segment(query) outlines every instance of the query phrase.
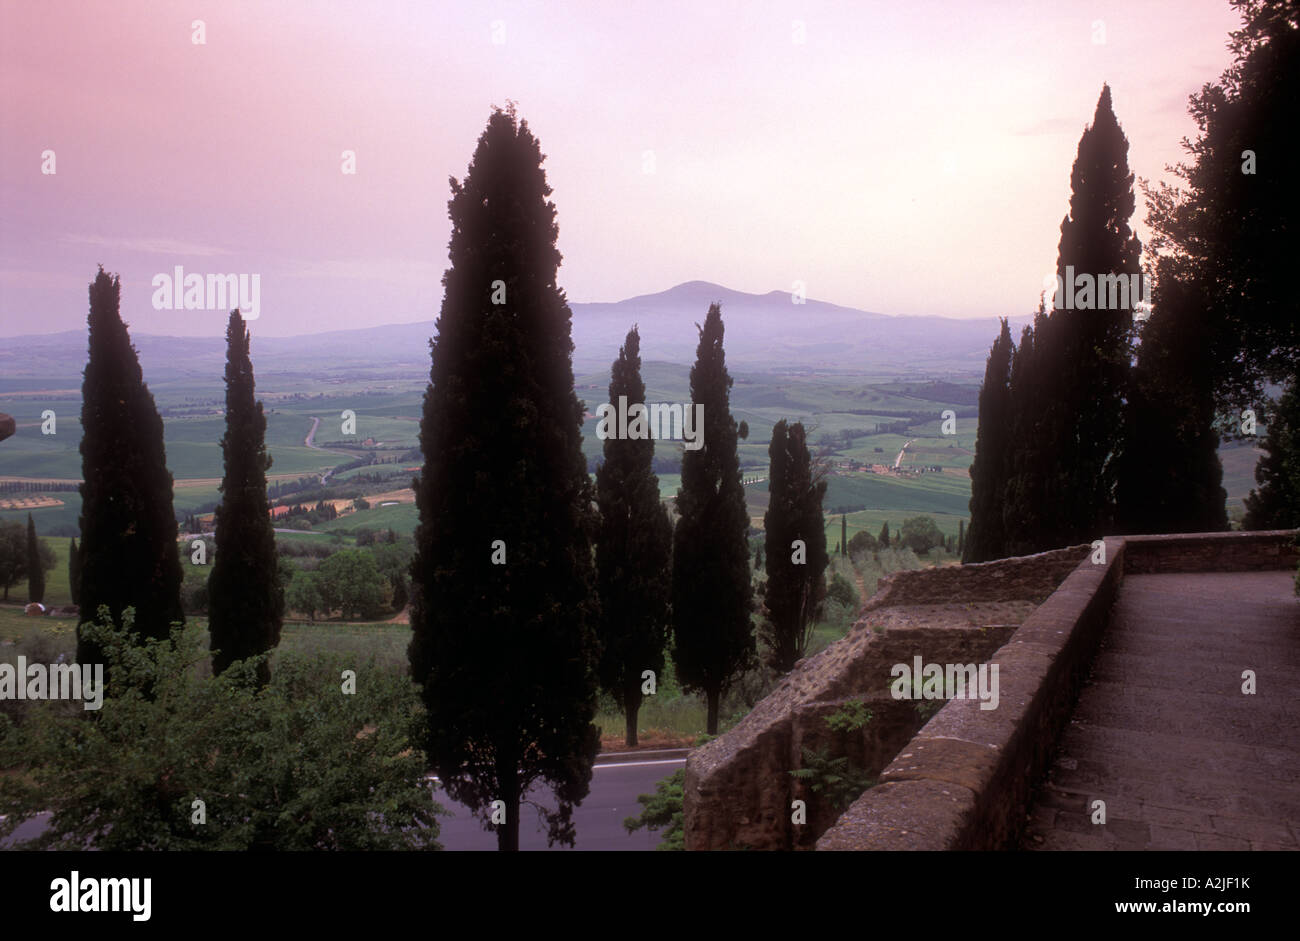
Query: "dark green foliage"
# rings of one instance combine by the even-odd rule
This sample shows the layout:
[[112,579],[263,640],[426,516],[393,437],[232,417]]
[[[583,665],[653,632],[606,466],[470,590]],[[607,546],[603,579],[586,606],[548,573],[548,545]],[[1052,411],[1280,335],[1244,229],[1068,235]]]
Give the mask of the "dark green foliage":
[[623,825],[630,834],[641,828],[646,828],[652,831],[663,829],[663,834],[657,850],[674,851],[685,851],[684,836],[684,797],[685,769],[681,768],[669,777],[656,783],[656,793],[638,795],[637,800],[644,808],[639,816],[626,818]]
[[[597,696],[597,606],[592,540],[595,528],[594,493],[580,445],[584,408],[573,391],[571,312],[555,279],[561,256],[555,246],[558,229],[537,141],[512,108],[492,113],[463,182],[452,181],[450,259],[421,426],[424,469],[415,486],[420,518],[412,567],[410,660],[412,677],[422,686],[429,719],[428,752],[448,793],[489,823],[492,801],[504,802],[507,822],[497,828],[500,849],[518,849],[520,801],[535,782],[549,782],[559,806],[543,810],[550,842],[574,843],[573,807],[587,795],[599,738],[594,719]],[[503,285],[505,303],[492,302]]]
[[1300,381],[1293,381],[1282,396],[1269,420],[1266,437],[1262,445],[1265,453],[1256,466],[1255,475],[1259,488],[1252,490],[1245,500],[1246,514],[1242,528],[1250,530],[1287,529],[1300,527]]
[[[1065,411],[1052,442],[1055,467],[1064,484],[1057,496],[1058,517],[1049,542],[1036,548],[1047,549],[1088,542],[1113,530],[1115,459],[1123,443],[1122,409],[1128,386],[1134,306],[1139,298],[1129,297],[1127,303],[1101,309],[1053,309],[1047,328],[1058,333],[1059,357],[1050,361],[1059,381],[1059,403]],[[1134,179],[1127,165],[1128,143],[1112,110],[1109,86],[1103,86],[1092,125],[1083,132],[1071,176],[1070,213],[1062,223],[1058,257],[1058,275],[1065,277],[1067,266],[1098,279],[1105,274],[1140,274],[1140,243],[1128,225],[1135,208]]]
[[328,612],[339,610],[345,620],[356,618],[369,619],[379,618],[392,603],[392,587],[381,573],[374,554],[362,549],[344,549],[333,554],[322,562],[314,578],[322,603],[322,610]]
[[[169,641],[140,640],[130,633],[131,611],[123,612],[124,628],[115,627],[105,611],[99,622],[86,623],[82,634],[107,657],[109,684],[100,711],[89,714],[64,702],[32,703],[21,727],[0,716],[0,765],[17,773],[0,775],[0,839],[10,838],[21,823],[50,810],[47,829],[19,848],[74,850],[362,850],[437,849],[439,805],[433,801],[424,756],[418,748],[422,715],[410,681],[374,666],[329,658],[282,657],[270,686],[257,690],[255,663],[234,664],[216,678],[197,668],[209,657],[200,628],[177,626]],[[356,694],[344,695],[339,681],[343,669],[356,670]],[[205,824],[194,823],[195,799],[204,801]]]
[[[261,402],[254,399],[255,383],[250,356],[250,335],[238,310],[230,313],[227,333],[226,396],[226,430],[222,440],[225,473],[221,487],[222,501],[215,511],[216,550],[208,586],[213,673],[221,674],[233,661],[245,660],[274,648],[279,643],[284,609],[283,592],[277,581],[277,554],[266,489],[266,473],[272,462],[265,446],[266,420]],[[263,685],[269,681],[269,668],[263,660],[257,680]]]
[[1002,318],[1000,333],[991,348],[979,397],[979,424],[977,432],[975,455],[970,467],[971,487],[970,508],[972,523],[970,535],[963,547],[962,562],[981,562],[1002,557],[1006,542],[1003,526],[1003,514],[1006,483],[1014,441],[1011,436],[1011,409],[1010,386],[1012,358],[1014,351],[1007,319]]
[[27,521],[26,542],[26,563],[28,582],[28,603],[40,603],[44,601],[45,585],[45,570],[43,566],[33,519],[29,512]]
[[890,531],[888,521],[885,521],[882,525],[881,531],[877,539],[878,545],[882,548],[887,548],[890,543]]
[[387,534],[383,533],[377,534],[373,553],[379,572],[391,584],[391,607],[394,612],[401,612],[409,602],[409,589],[407,579],[414,553],[414,545],[411,541],[397,539],[396,534],[389,530]]
[[839,545],[840,554],[844,556],[848,555],[847,521],[846,514],[842,514],[841,519],[841,539]]
[[[662,674],[665,650],[671,624],[670,615],[672,524],[660,500],[658,479],[652,469],[655,442],[651,439],[607,438],[603,444],[604,460],[596,471],[596,494],[601,520],[596,542],[597,581],[601,610],[599,629],[602,646],[599,674],[602,687],[612,695],[626,716],[626,745],[637,745],[637,718],[642,699],[643,670]],[[612,366],[608,401],[617,408],[623,396],[629,406],[645,403],[645,386],[640,374],[639,333],[634,325]]]
[[75,537],[71,537],[69,548],[69,584],[72,604],[78,604],[80,596],[81,572],[81,555],[77,545]]
[[317,613],[327,610],[315,573],[309,572],[297,572],[286,588],[286,605],[289,610],[301,614],[305,614],[313,624]]
[[[848,556],[853,557],[868,552],[877,552],[881,547],[881,543],[866,530],[857,532],[848,543]],[[883,531],[881,535],[888,535]]]
[[1055,388],[1051,367],[1055,347],[1050,346],[1045,305],[1041,302],[1033,324],[1025,327],[1013,355],[1009,387],[1011,448],[1008,460],[1002,503],[1004,543],[1002,551],[990,558],[1030,554],[1052,540],[1049,534],[1049,517],[1062,484],[1051,454],[1051,444],[1056,438],[1062,407],[1047,391]]
[[[1186,262],[1179,278],[1195,282],[1208,310],[1214,311],[1205,335],[1219,411],[1236,416],[1251,403],[1262,403],[1264,381],[1285,382],[1295,375],[1300,358],[1300,330],[1291,283],[1296,251],[1295,223],[1300,216],[1300,182],[1292,160],[1296,103],[1300,98],[1300,5],[1291,0],[1230,0],[1242,18],[1242,28],[1231,34],[1232,64],[1216,83],[1207,83],[1191,99],[1189,110],[1199,134],[1187,147],[1192,163],[1175,167],[1177,187],[1164,184],[1148,190],[1154,248]],[[1247,150],[1254,156],[1253,172],[1246,172]]]
[[959,520],[959,526],[956,547],[956,551],[959,556],[963,555],[966,540],[965,535],[965,520]]
[[918,554],[928,553],[931,549],[944,546],[944,537],[938,526],[932,518],[927,516],[920,516],[905,520],[900,531],[901,544]]
[[[875,778],[857,765],[846,755],[832,757],[832,747],[828,745],[815,750],[802,748],[802,767],[789,772],[794,778],[806,782],[810,791],[824,801],[831,810],[837,814],[845,809],[855,800],[876,783]],[[827,728],[843,743],[844,737],[860,731],[874,716],[863,701],[851,701],[826,717]]]
[[839,604],[847,608],[854,609],[859,605],[860,601],[858,593],[852,582],[837,571],[832,577],[828,586],[826,596],[828,601]]
[[1144,328],[1126,407],[1124,448],[1119,457],[1116,507],[1118,530],[1130,534],[1222,531],[1228,528],[1214,407],[1211,365],[1206,341],[1209,317],[1193,280],[1178,275],[1179,261],[1162,257],[1158,262],[1159,279],[1153,292],[1154,310]]
[[[118,626],[126,607],[135,609],[134,628],[142,638],[169,638],[172,624],[184,621],[180,598],[182,571],[176,547],[178,532],[172,504],[173,482],[166,465],[162,422],[141,372],[137,357],[119,313],[120,280],[100,270],[89,291],[88,358],[82,387],[82,469],[80,530],[82,555],[80,625],[94,620],[101,605],[107,605]],[[93,643],[83,640],[79,625],[77,661],[91,664],[103,659]]]
[[[763,600],[765,615],[760,632],[768,648],[768,662],[777,673],[788,673],[805,654],[812,630],[825,595],[824,573],[828,563],[822,502],[827,485],[821,473],[813,466],[802,423],[789,424],[783,419],[775,423],[769,448],[770,465],[769,504],[765,517],[766,582]],[[795,540],[804,542],[803,548],[796,553]]]
[[728,406],[732,380],[725,366],[724,327],[718,303],[710,306],[704,325],[700,327],[696,361],[690,372],[692,406],[703,404],[702,448],[684,451],[676,507],[679,517],[674,531],[672,597],[675,644],[673,650],[678,679],[687,690],[704,692],[707,703],[707,733],[717,734],[719,702],[724,691],[754,661],[755,643],[752,621],[753,593],[747,539],[749,520],[737,454],[738,428]]
[[27,575],[27,556],[26,531],[20,523],[0,521],[0,584],[4,592],[3,600],[8,601],[9,588],[18,583]]
[[[999,436],[1009,427],[999,455],[992,446],[976,458],[993,466],[972,467],[972,528],[964,553],[966,562],[1032,553],[1091,541],[1115,528],[1115,494],[1124,439],[1124,401],[1128,394],[1134,307],[1140,299],[1127,291],[1111,299],[1102,279],[1140,273],[1140,244],[1128,225],[1135,203],[1127,160],[1128,143],[1113,113],[1109,88],[1104,85],[1092,124],[1083,132],[1072,171],[1070,211],[1061,225],[1057,274],[1066,292],[1080,275],[1090,276],[1096,289],[1091,310],[1077,292],[1073,304],[1057,296],[1050,316],[1044,305],[1012,354],[1006,399],[1009,419],[988,430],[981,411],[980,437]],[[997,491],[995,481],[999,473],[1006,479],[1001,495],[1001,541],[986,544],[985,537],[996,537]],[[1000,348],[992,388],[997,399],[1002,365]],[[1008,345],[1001,336],[996,347]]]

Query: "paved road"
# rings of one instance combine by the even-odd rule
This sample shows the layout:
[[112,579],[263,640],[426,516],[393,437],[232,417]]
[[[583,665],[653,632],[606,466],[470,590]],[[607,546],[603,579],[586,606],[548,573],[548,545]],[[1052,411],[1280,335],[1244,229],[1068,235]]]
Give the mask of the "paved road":
[[[591,793],[574,814],[577,833],[576,850],[655,850],[662,831],[652,833],[643,829],[630,836],[621,824],[626,817],[638,815],[642,809],[636,800],[638,794],[655,792],[655,784],[684,765],[684,758],[597,765],[594,770]],[[440,843],[448,850],[496,850],[496,833],[486,831],[467,809],[450,801],[446,794],[439,789],[436,799],[454,816],[440,818]],[[520,850],[547,850],[544,832],[539,832],[536,811],[524,804],[520,836]],[[48,815],[43,815],[18,827],[15,842],[31,839],[43,831]],[[550,792],[538,789],[530,796],[544,806],[551,801]]]
[[[1064,734],[1047,783],[1033,808],[1024,849],[1243,850],[1300,849],[1300,626],[1300,611],[1291,571],[1132,575],[1124,579],[1089,680]],[[1095,800],[1105,800],[1106,824],[1092,824],[1091,809]],[[1243,693],[1244,670],[1254,670],[1257,687],[1254,695]]]
[[[683,759],[597,765],[593,771],[591,793],[574,814],[577,834],[576,850],[654,850],[660,839],[661,831],[649,832],[643,829],[630,836],[621,824],[626,817],[638,815],[642,809],[636,800],[638,794],[654,792],[656,783],[685,765]],[[436,799],[455,814],[454,818],[440,818],[440,841],[447,850],[496,850],[496,832],[489,832],[464,808],[451,802],[440,790]],[[520,850],[547,850],[544,831],[534,809],[524,804],[521,809]],[[550,791],[538,789],[530,796],[544,805],[552,805]]]

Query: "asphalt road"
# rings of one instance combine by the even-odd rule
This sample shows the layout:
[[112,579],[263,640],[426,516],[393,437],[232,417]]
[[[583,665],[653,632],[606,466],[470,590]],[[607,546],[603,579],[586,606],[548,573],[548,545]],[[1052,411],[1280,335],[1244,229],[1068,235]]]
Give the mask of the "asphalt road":
[[[636,800],[638,794],[654,792],[656,783],[685,765],[684,757],[597,765],[593,770],[591,792],[574,814],[576,829],[576,849],[598,851],[655,850],[662,832],[642,830],[628,835],[621,821],[642,811]],[[446,850],[496,851],[496,832],[485,830],[466,808],[453,802],[440,788],[435,797],[453,816],[440,818],[439,841]],[[520,850],[547,850],[544,827],[534,809],[526,804],[521,806]],[[31,839],[44,829],[47,814],[19,826],[14,838],[16,842]],[[528,796],[544,806],[554,806],[549,789],[537,788]]]
[[[599,851],[655,850],[662,831],[650,832],[644,829],[629,835],[621,824],[625,817],[639,815],[642,809],[636,800],[638,794],[655,792],[655,784],[684,765],[684,758],[597,765],[594,769],[590,794],[574,812],[576,831],[576,849]],[[496,831],[489,831],[462,806],[451,801],[440,789],[435,797],[454,816],[440,818],[440,842],[446,850],[496,850]],[[547,850],[544,826],[534,808],[524,803],[521,807],[520,850]],[[536,788],[528,797],[544,806],[554,807],[550,789]]]

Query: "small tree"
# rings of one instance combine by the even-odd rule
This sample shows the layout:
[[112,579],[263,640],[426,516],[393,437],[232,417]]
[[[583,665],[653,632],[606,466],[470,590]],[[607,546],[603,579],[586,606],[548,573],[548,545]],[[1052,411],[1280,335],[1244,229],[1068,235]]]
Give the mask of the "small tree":
[[909,518],[904,521],[900,534],[900,543],[919,555],[929,552],[932,548],[943,546],[944,537],[941,531],[933,519],[927,516]]
[[888,548],[890,544],[890,530],[888,521],[886,521],[882,524],[882,528],[877,540],[881,548]]
[[296,572],[286,589],[286,606],[292,611],[307,615],[313,624],[317,613],[326,609],[316,575],[310,572]]

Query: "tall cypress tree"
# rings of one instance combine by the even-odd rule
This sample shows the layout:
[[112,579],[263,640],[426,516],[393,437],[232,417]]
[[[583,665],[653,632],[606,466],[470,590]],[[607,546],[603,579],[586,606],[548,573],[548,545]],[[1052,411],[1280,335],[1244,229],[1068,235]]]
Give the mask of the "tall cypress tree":
[[26,552],[27,556],[28,596],[28,603],[40,603],[44,601],[45,585],[45,574],[40,555],[34,522],[30,512],[28,516]]
[[1063,483],[1052,507],[1060,513],[1036,549],[1056,548],[1090,541],[1113,531],[1116,458],[1123,444],[1123,402],[1128,391],[1134,306],[1140,299],[1129,294],[1104,297],[1103,280],[1107,275],[1140,275],[1141,244],[1128,225],[1135,208],[1134,177],[1127,165],[1128,143],[1113,112],[1110,89],[1104,84],[1092,123],[1081,136],[1071,175],[1070,211],[1061,224],[1057,274],[1068,293],[1080,274],[1091,277],[1096,287],[1091,306],[1082,290],[1064,307],[1055,306],[1066,298],[1056,297],[1047,331],[1055,333],[1058,346],[1052,368],[1060,380],[1052,403],[1063,411],[1051,437],[1054,474]]
[[1048,533],[1054,525],[1055,501],[1062,485],[1053,456],[1053,444],[1059,436],[1064,411],[1060,404],[1059,377],[1053,369],[1054,350],[1044,303],[1040,303],[1034,323],[1025,327],[1013,355],[1008,389],[1009,417],[1011,447],[1004,486],[1003,509],[1004,555],[1013,556],[1036,552],[1052,541]]
[[962,562],[981,562],[1004,557],[1006,541],[1003,526],[1005,486],[1013,442],[1010,436],[1010,376],[1013,348],[1008,321],[1004,318],[1001,323],[1001,330],[991,349],[986,365],[984,381],[979,394],[979,417],[975,457],[969,470],[972,483],[969,505],[972,521],[970,537],[965,540]]
[[824,575],[828,560],[822,502],[828,483],[815,475],[802,423],[789,424],[782,418],[774,426],[770,445],[769,506],[765,515],[766,583],[764,594],[765,620],[761,631],[772,667],[779,673],[788,673],[806,652],[815,618],[826,593]]
[[[261,401],[255,401],[255,379],[250,357],[250,334],[238,309],[230,313],[227,333],[226,396],[226,430],[221,442],[224,459],[224,478],[221,486],[222,500],[215,512],[216,551],[209,580],[209,622],[214,674],[220,674],[232,663],[269,651],[279,644],[284,608],[283,590],[277,577],[278,560],[266,489],[266,472],[272,464],[265,445],[266,419]],[[257,675],[262,686],[270,680],[269,664],[262,662]]]
[[848,552],[847,545],[848,541],[847,536],[847,523],[846,514],[842,514],[841,519],[841,530],[840,553],[843,556],[847,556]]
[[717,733],[721,696],[739,674],[751,664],[756,649],[752,622],[753,590],[747,539],[749,520],[737,454],[739,430],[729,407],[729,393],[733,381],[727,371],[723,346],[724,327],[718,303],[710,306],[704,325],[699,328],[697,359],[690,372],[692,407],[703,405],[702,447],[684,452],[676,506],[679,517],[674,532],[672,599],[675,642],[673,652],[678,678],[687,689],[704,693],[707,703],[707,732]]
[[135,608],[134,630],[141,638],[168,638],[171,624],[184,621],[180,598],[182,574],[177,545],[178,530],[172,504],[173,480],[166,466],[163,424],[141,372],[136,353],[119,313],[121,281],[101,268],[89,288],[88,357],[82,388],[82,508],[80,518],[82,563],[77,658],[82,663],[103,660],[101,651],[81,638],[80,625],[96,619],[98,607],[106,604],[119,627],[125,607]]
[[571,313],[558,281],[557,226],[538,141],[511,108],[491,114],[463,181],[452,180],[450,258],[421,425],[424,468],[415,485],[420,518],[412,567],[412,640],[408,651],[413,679],[422,686],[428,717],[427,749],[445,789],[491,827],[494,811],[504,806],[505,822],[496,826],[500,850],[518,849],[520,802],[535,782],[549,782],[559,808],[543,811],[550,842],[573,843],[572,808],[587,795],[599,738],[595,724],[598,609],[592,543],[595,527],[594,492],[582,450],[583,406],[573,391]]
[[[658,479],[652,469],[655,441],[650,438],[610,438],[603,442],[604,461],[596,471],[596,492],[601,521],[596,544],[602,650],[599,669],[602,686],[613,696],[626,716],[626,746],[637,746],[637,718],[643,696],[644,670],[660,676],[664,665],[664,652],[671,627],[670,615],[672,524],[660,498]],[[629,332],[612,367],[608,401],[617,409],[624,398],[628,407],[645,404],[645,386],[640,373],[639,334],[635,326]]]
[[957,538],[956,551],[959,556],[964,554],[965,538],[965,520],[959,520],[959,528]]
[[888,521],[885,521],[883,524],[877,540],[881,548],[888,548],[890,543],[890,531]]
[[81,557],[75,537],[71,537],[69,547],[69,582],[71,599],[73,604],[78,604],[80,597],[81,571]]

